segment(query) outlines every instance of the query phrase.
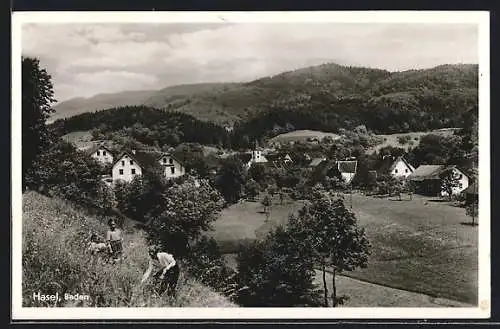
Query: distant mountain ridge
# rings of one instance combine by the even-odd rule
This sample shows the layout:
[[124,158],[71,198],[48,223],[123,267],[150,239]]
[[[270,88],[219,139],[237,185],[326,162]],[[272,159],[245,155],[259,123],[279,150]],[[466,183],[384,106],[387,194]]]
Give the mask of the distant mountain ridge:
[[[346,66],[330,63],[290,71],[244,83],[206,83],[177,85],[158,90],[132,91],[97,95],[86,99],[78,98],[65,101],[53,106],[56,111],[52,116],[51,121],[83,113],[124,106],[144,105],[156,108],[173,110],[192,115],[199,119],[219,123],[232,123],[251,117],[274,104],[308,103],[313,95],[326,94],[333,99],[341,99],[352,97],[362,98],[367,102],[386,102],[397,105],[421,107],[422,98],[429,99],[443,97],[454,102],[450,107],[468,104],[477,99],[478,71],[478,64],[452,64],[440,65],[433,68],[395,72],[379,69]],[[331,106],[325,102],[324,107]]]

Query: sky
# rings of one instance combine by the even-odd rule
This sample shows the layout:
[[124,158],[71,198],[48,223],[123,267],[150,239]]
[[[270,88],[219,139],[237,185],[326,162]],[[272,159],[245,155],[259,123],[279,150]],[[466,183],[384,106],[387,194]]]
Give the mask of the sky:
[[476,24],[320,23],[196,23],[133,24],[58,23],[33,23],[22,25],[22,56],[35,56],[52,77],[56,99],[60,102],[74,97],[90,97],[97,94],[136,90],[155,90],[178,84],[209,82],[243,82],[303,67],[328,63],[379,68],[395,71],[433,67],[441,64],[478,63],[478,33]]

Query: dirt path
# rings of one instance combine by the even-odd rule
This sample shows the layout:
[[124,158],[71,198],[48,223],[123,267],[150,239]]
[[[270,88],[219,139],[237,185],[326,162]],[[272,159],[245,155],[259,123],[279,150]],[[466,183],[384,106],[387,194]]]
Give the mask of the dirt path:
[[[349,296],[349,300],[342,307],[474,307],[474,305],[467,304],[452,300],[440,298],[435,298],[428,295],[408,291],[371,283],[344,276],[336,276],[337,296],[345,295]],[[327,286],[329,295],[331,295],[332,289],[332,274],[326,273]],[[322,273],[318,271],[314,282],[322,287]]]

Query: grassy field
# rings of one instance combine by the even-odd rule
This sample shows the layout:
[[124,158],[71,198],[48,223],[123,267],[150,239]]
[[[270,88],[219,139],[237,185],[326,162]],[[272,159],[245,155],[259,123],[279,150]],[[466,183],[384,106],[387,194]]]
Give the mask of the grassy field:
[[[86,250],[90,234],[94,232],[102,236],[106,231],[106,218],[90,214],[81,209],[76,209],[65,201],[48,198],[34,192],[28,192],[23,195],[23,272],[22,283],[24,307],[43,306],[58,306],[146,307],[235,307],[236,305],[220,294],[181,273],[176,298],[166,297],[155,297],[150,284],[140,285],[140,280],[148,265],[147,246],[143,235],[129,223],[124,224],[124,261],[115,265],[103,262],[100,258],[90,255]],[[73,305],[62,302],[55,305],[38,304],[29,297],[35,292],[51,293],[59,292],[60,296],[66,292],[84,294],[88,294],[92,300],[86,305]]]
[[[354,278],[377,284],[425,294],[435,298],[446,298],[477,305],[477,275],[478,265],[477,252],[478,228],[461,224],[470,220],[465,214],[465,210],[442,202],[430,201],[426,198],[415,196],[413,201],[395,201],[359,195],[353,195],[353,208],[360,226],[364,227],[372,246],[372,252],[368,267],[346,274]],[[273,205],[268,223],[264,214],[260,213],[261,205],[257,202],[246,202],[241,204],[234,205],[224,211],[221,218],[215,223],[215,232],[210,233],[224,246],[231,245],[226,252],[234,252],[238,241],[262,237],[274,225],[286,222],[288,215],[298,209],[299,204]]]
[[215,238],[221,246],[221,250],[225,253],[231,253],[236,251],[239,243],[246,240],[250,240],[262,238],[274,225],[285,224],[287,219],[290,214],[298,210],[300,206],[300,202],[285,202],[282,206],[274,199],[274,204],[271,208],[268,221],[262,207],[259,201],[253,202],[247,201],[233,205],[223,210],[221,217],[214,223],[214,231],[209,232],[208,235]]
[[352,277],[397,288],[423,293],[436,297],[448,298],[477,305],[478,249],[478,228],[461,224],[470,221],[463,208],[454,207],[445,203],[429,201],[425,198],[417,197],[412,201],[395,201],[355,195],[353,199],[353,208],[361,226],[365,227],[372,246],[373,253],[368,268],[349,273]]
[[90,131],[75,131],[62,136],[63,140],[67,142],[71,143],[77,147],[83,147],[90,146],[93,144],[90,142],[92,138]]
[[273,137],[270,141],[286,142],[297,141],[304,141],[310,138],[315,137],[321,140],[322,139],[327,136],[331,136],[334,140],[340,137],[339,135],[332,133],[328,133],[320,131],[308,130],[299,130],[286,133]]
[[[411,147],[413,148],[417,146],[420,142],[420,138],[428,134],[433,134],[444,135],[448,136],[453,134],[453,130],[449,130],[443,129],[444,130],[439,130],[424,132],[397,133],[395,134],[386,134],[376,135],[384,139],[384,142],[375,146],[367,151],[372,152],[377,151],[384,147],[390,146],[395,147],[403,148],[407,150]],[[409,136],[411,141],[411,142],[405,144],[401,144],[398,140],[398,138],[403,136]]]
[[[472,305],[447,299],[439,298],[435,298],[428,295],[408,291],[357,280],[346,276],[336,276],[337,297],[345,296],[349,297],[341,307],[469,307]],[[327,288],[330,295],[332,291],[332,275],[326,272]],[[315,282],[319,287],[323,287],[321,271],[317,271]],[[331,306],[331,298],[329,302]]]

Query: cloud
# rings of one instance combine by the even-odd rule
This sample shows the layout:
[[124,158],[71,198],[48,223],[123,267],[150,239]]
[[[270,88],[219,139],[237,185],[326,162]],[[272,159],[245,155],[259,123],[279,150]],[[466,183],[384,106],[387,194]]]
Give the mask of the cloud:
[[39,57],[43,66],[52,74],[56,96],[60,100],[81,96],[135,89],[157,89],[176,84],[216,81],[223,82],[246,81],[302,67],[330,62],[348,65],[365,66],[396,70],[430,67],[446,63],[478,63],[476,25],[456,24],[415,24],[279,23],[239,24],[214,23],[206,24],[56,24],[40,23],[23,26],[22,35],[23,54]]

